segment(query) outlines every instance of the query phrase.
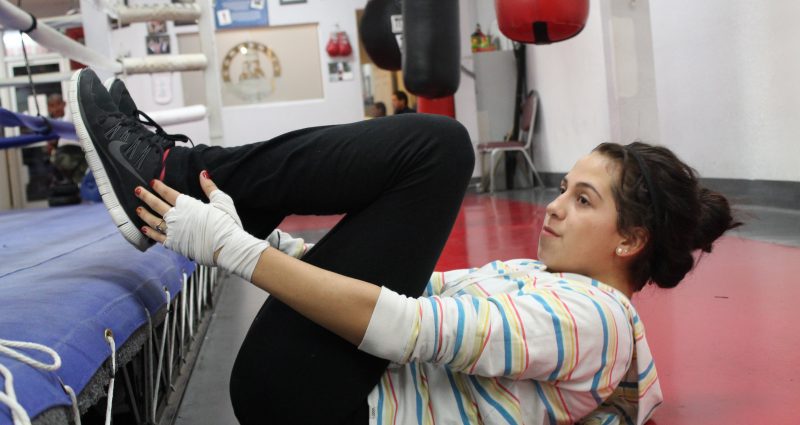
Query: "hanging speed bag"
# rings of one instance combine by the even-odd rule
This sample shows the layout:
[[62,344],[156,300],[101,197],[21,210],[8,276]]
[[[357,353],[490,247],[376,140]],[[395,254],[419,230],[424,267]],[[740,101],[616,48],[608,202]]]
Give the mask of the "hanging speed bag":
[[499,27],[503,34],[513,40],[524,43],[547,44],[562,41],[573,37],[580,33],[585,26],[589,11],[589,0],[495,0],[496,9]]
[[400,70],[402,65],[401,53],[398,38],[402,36],[402,15],[400,0],[370,0],[365,7],[359,29],[362,44],[373,63],[380,68],[387,70]]
[[412,93],[429,98],[436,98],[449,96],[455,93],[458,87],[460,78],[459,0],[403,0],[403,71],[405,87]]

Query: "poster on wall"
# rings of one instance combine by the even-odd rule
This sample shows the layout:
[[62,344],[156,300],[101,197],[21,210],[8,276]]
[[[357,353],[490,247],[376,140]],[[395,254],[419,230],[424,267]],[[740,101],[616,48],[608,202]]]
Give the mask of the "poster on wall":
[[354,76],[350,63],[346,61],[335,61],[329,63],[328,66],[329,81],[331,82],[348,81],[353,80]]
[[215,20],[217,29],[229,29],[259,27],[263,27],[268,25],[268,9],[266,6],[266,0],[216,0],[215,5]]
[[221,59],[222,99],[224,106],[231,106],[286,101],[291,101],[323,98],[322,71],[317,24],[312,24],[277,26],[253,30],[236,30],[217,33],[216,40],[218,55]]
[[147,21],[147,30],[148,34],[145,39],[147,53],[151,55],[154,54],[170,54],[170,38],[167,32],[166,22],[158,20]]

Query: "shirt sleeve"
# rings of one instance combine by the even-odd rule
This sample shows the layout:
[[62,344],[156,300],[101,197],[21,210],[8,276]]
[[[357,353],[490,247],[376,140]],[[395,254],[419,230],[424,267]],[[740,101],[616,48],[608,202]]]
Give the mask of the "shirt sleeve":
[[400,364],[415,361],[446,365],[452,370],[481,376],[558,381],[560,386],[582,391],[597,391],[600,398],[608,396],[629,367],[633,348],[633,335],[624,310],[613,298],[595,288],[581,289],[541,290],[516,294],[499,294],[486,298],[464,295],[453,297],[434,296],[412,299],[383,288],[360,349]]

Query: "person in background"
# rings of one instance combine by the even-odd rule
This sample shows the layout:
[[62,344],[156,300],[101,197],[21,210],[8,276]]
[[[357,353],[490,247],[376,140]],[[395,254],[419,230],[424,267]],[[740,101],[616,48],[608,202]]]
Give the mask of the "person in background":
[[393,93],[392,98],[392,104],[395,115],[407,113],[412,113],[416,112],[413,108],[408,107],[408,97],[406,93],[402,90],[398,90]]
[[66,104],[63,99],[62,95],[57,93],[53,93],[48,96],[47,100],[48,116],[52,119],[63,119],[65,115],[65,108]]
[[372,118],[385,117],[387,114],[387,112],[385,103],[381,102],[377,102],[372,105],[372,109],[370,115]]

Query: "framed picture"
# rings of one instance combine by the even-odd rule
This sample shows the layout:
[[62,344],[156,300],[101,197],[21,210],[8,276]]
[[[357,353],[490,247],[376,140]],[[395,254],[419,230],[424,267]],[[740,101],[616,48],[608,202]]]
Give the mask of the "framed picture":
[[303,4],[302,3],[307,3],[307,0],[280,0],[280,5]]
[[[254,29],[240,29],[216,32],[216,44],[222,80],[222,106],[233,106],[325,98],[323,87],[325,65],[321,63],[318,24],[307,24],[273,26]],[[338,66],[334,66],[333,71],[337,82],[340,76]],[[342,66],[341,79],[345,78],[346,70]]]

